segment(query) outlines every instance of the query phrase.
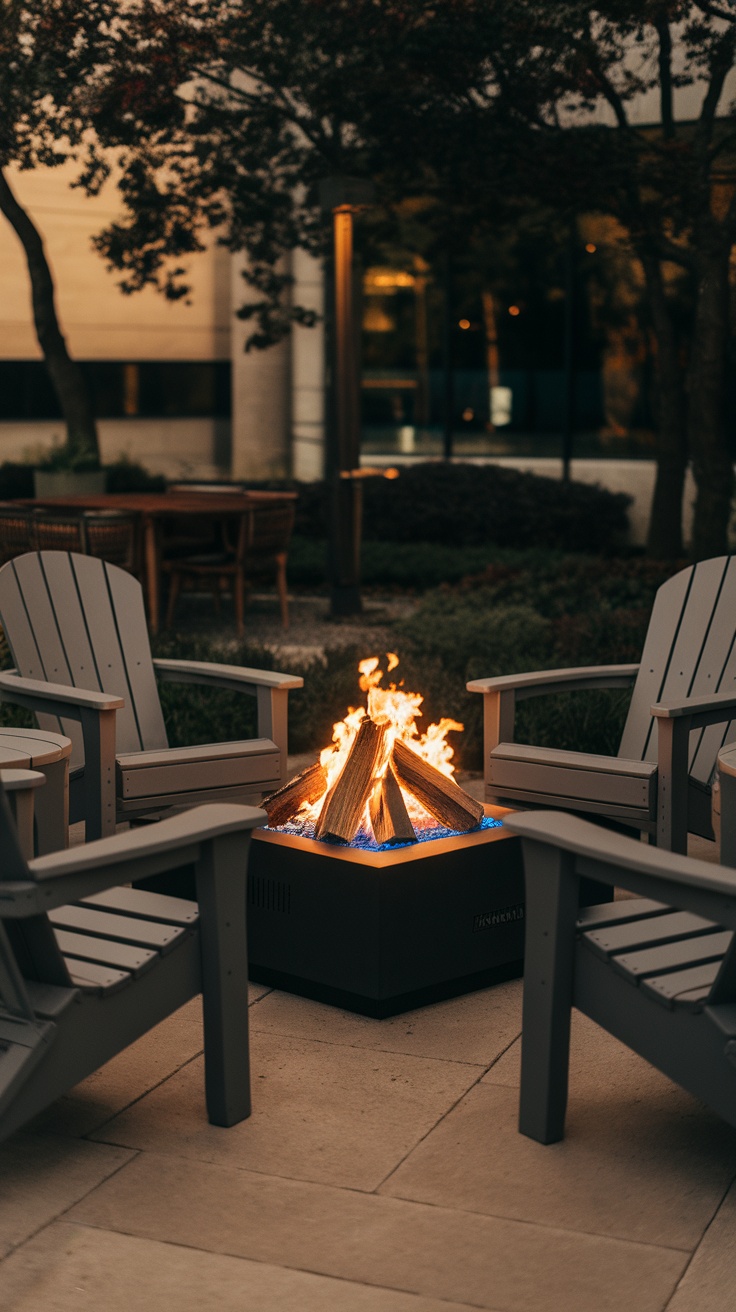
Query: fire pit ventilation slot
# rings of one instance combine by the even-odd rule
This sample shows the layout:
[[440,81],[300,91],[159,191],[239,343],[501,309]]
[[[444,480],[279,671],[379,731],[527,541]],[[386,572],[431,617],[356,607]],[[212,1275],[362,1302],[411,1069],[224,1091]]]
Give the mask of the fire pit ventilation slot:
[[254,876],[248,879],[248,901],[250,905],[258,909],[289,915],[291,911],[291,885],[287,882],[280,881],[265,877]]

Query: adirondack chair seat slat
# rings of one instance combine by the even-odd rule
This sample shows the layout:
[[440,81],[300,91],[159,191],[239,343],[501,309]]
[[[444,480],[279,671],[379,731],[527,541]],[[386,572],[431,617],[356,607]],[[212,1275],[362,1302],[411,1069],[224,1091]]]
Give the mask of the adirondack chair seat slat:
[[50,912],[49,919],[54,928],[67,929],[76,933],[102,937],[140,947],[151,948],[164,955],[175,947],[178,941],[190,931],[186,927],[144,921],[138,918],[119,915],[80,905],[69,905]]
[[720,967],[722,959],[722,954],[716,961],[697,964],[682,970],[641,980],[641,990],[658,1002],[662,1003],[669,1008],[681,1007],[691,1011],[702,1012]]
[[658,946],[688,936],[709,933],[720,927],[704,918],[685,912],[670,912],[653,917],[639,918],[592,929],[586,929],[585,935],[586,945],[606,959],[616,954],[631,951],[636,951]]
[[592,800],[573,795],[568,792],[533,791],[529,789],[513,788],[507,785],[503,789],[503,804],[517,810],[530,808],[535,809],[545,807],[575,811],[580,810],[593,816],[598,815],[644,829],[654,823],[651,806],[637,807],[601,800]]
[[653,815],[656,804],[657,764],[652,762],[630,761],[569,751],[559,752],[529,745],[502,743],[490,752],[489,783],[500,790],[515,789],[530,793],[550,793],[571,798],[617,804],[622,807],[630,807]]
[[72,959],[108,966],[126,971],[133,977],[137,977],[144,971],[152,967],[159,955],[156,951],[96,937],[92,935],[57,929],[54,934],[71,974],[73,968]]
[[94,963],[70,958],[67,963],[72,983],[84,992],[100,994],[111,994],[119,991],[131,982],[132,978],[130,972],[124,971]]
[[221,744],[209,744],[204,746],[120,754],[116,757],[117,792],[124,801],[153,798],[191,791],[249,786],[258,789],[281,778],[281,755],[275,744],[266,738]]
[[637,921],[670,913],[670,908],[665,904],[649,899],[627,897],[615,902],[594,905],[580,909],[577,921],[577,929],[579,933],[593,928],[600,929],[632,921]]
[[128,887],[116,887],[80,900],[79,905],[95,907],[99,909],[119,912],[146,920],[190,927],[196,924],[199,912],[197,903],[185,899]]
[[716,961],[720,963],[731,942],[731,931],[713,931],[638,950],[611,954],[610,963],[614,970],[627,976],[639,979],[658,977]]
[[[194,789],[182,792],[160,793],[150,796],[127,798],[118,798],[118,818],[122,820],[130,819],[161,820],[171,811],[187,809],[197,805],[215,802],[231,802],[255,805],[264,790],[260,784],[241,784],[225,787],[214,787]],[[272,781],[267,788],[273,790],[274,786]]]

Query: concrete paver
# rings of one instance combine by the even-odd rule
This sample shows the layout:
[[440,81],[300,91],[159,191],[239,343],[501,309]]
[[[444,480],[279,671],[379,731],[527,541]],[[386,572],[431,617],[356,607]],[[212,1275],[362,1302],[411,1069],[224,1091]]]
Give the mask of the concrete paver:
[[686,1272],[666,1312],[724,1312],[736,1304],[736,1186],[732,1185]]
[[145,1152],[68,1213],[71,1220],[160,1241],[246,1257],[345,1279],[508,1312],[539,1312],[542,1292],[548,1309],[611,1312],[651,1312],[664,1306],[686,1264],[687,1252],[485,1216],[198,1162]]
[[49,1228],[9,1259],[0,1272],[0,1290],[4,1312],[128,1312],[155,1308],[157,1312],[200,1312],[213,1307],[219,1312],[347,1312],[439,1312],[469,1312],[468,1306],[287,1269],[281,1266],[150,1241],[63,1223]]
[[374,1020],[276,990],[251,1010],[251,1023],[254,1030],[312,1039],[338,1044],[474,1064],[485,1068],[499,1057],[520,1033],[522,984],[520,979],[383,1020]]
[[45,1226],[130,1160],[133,1154],[120,1148],[21,1132],[0,1146],[0,1258]]
[[374,1189],[478,1078],[478,1067],[398,1054],[358,1050],[343,1045],[288,1038],[257,1031],[252,1035],[253,1117],[225,1132],[207,1123],[204,1106],[204,1074],[202,1058],[192,1061],[101,1129],[96,1136],[105,1141],[147,1151],[156,1151],[193,1159],[241,1165],[250,1169],[360,1189]]
[[[516,1133],[522,985],[515,981],[384,1021],[375,1021],[256,985],[250,989],[255,1114],[232,1131],[208,1126],[204,1110],[200,1001],[196,1000],[126,1050],[0,1149],[0,1308],[9,1312],[202,1312],[404,1312],[732,1312],[736,1299],[736,1134],[652,1068],[585,1018],[574,1014],[568,1127],[565,1142],[544,1149]],[[464,778],[469,791],[482,792],[481,779]]]
[[518,1101],[515,1090],[486,1084],[472,1090],[383,1185],[380,1193],[589,1233],[610,1235],[639,1242],[691,1249],[695,1248],[736,1171],[736,1134],[675,1088],[637,1103],[624,1092],[620,1102],[614,1097],[581,1108],[573,1129],[561,1143],[543,1146],[517,1133]]

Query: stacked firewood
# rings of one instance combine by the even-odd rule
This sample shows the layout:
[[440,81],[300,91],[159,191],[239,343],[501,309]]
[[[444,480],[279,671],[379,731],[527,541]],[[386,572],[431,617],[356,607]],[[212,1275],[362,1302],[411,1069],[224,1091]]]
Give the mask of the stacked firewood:
[[263,802],[271,827],[277,827],[294,819],[303,804],[315,805],[324,794],[324,800],[315,827],[315,837],[333,836],[351,843],[359,832],[367,804],[374,836],[377,844],[416,841],[416,834],[405,803],[402,790],[412,795],[442,826],[458,832],[466,832],[479,824],[484,814],[483,807],[447,776],[427,762],[401,740],[395,740],[386,761],[388,722],[366,716],[361,723],[340,776],[328,792],[326,770],[319,763],[309,768]]

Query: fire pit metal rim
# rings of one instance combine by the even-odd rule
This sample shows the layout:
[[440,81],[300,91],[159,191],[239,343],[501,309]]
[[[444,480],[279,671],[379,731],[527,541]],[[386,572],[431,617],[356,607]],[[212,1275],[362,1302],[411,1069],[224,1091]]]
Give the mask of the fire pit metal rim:
[[[379,869],[425,858],[432,854],[439,854],[514,838],[510,831],[502,826],[498,828],[471,831],[426,842],[372,851],[353,847],[347,844],[334,845],[321,840],[263,827],[252,830],[254,839],[318,854],[325,857]],[[508,815],[512,813],[512,809],[484,804],[485,815],[501,821]]]

